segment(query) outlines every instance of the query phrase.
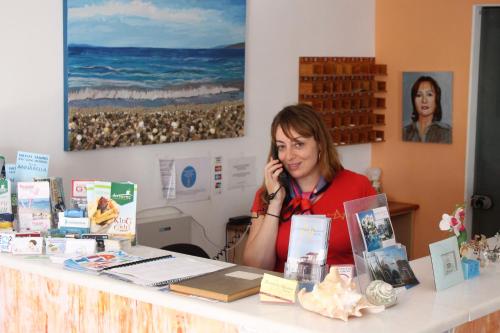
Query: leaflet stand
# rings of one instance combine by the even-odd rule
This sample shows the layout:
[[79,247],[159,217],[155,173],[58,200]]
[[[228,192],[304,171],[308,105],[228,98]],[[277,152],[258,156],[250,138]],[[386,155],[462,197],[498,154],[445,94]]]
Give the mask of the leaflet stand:
[[358,199],[344,202],[344,207],[346,219],[348,227],[356,270],[354,271],[358,281],[357,285],[360,291],[364,292],[371,280],[363,254],[363,252],[367,250],[364,243],[362,233],[357,219],[356,214],[363,211],[380,207],[388,206],[385,193],[380,194]]

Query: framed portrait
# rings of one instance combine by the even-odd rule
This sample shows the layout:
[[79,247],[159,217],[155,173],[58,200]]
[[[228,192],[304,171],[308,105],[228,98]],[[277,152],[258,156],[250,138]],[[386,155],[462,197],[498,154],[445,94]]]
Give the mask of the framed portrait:
[[464,281],[464,277],[461,262],[458,246],[457,238],[453,236],[450,238],[430,244],[429,246],[436,289],[438,291],[451,287]]
[[403,99],[403,112],[402,137],[403,141],[414,142],[452,144],[452,90],[453,72],[403,72]]
[[244,91],[246,0],[211,0],[197,1],[175,0],[64,0],[64,149],[70,151],[212,139],[244,136]]

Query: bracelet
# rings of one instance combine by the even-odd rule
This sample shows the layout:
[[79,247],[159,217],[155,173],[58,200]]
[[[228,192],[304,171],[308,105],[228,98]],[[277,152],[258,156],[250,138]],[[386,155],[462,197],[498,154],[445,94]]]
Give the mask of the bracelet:
[[278,192],[282,187],[282,185],[280,185],[277,190],[273,193],[268,194],[266,198],[268,201],[273,200]]
[[266,216],[267,215],[278,218],[279,220],[280,218],[280,216],[276,215],[266,212]]

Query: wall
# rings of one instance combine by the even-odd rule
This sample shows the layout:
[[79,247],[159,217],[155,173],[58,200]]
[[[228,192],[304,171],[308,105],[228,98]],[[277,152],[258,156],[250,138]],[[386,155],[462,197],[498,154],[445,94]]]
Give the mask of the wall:
[[[448,233],[439,231],[438,224],[444,212],[450,212],[456,204],[464,201],[465,163],[466,154],[469,84],[473,4],[493,3],[495,1],[451,0],[434,1],[430,0],[413,1],[403,0],[377,0],[376,5],[376,51],[377,61],[388,65],[387,95],[386,138],[387,142],[381,145],[374,145],[372,149],[372,164],[381,167],[383,171],[382,181],[384,190],[390,198],[400,201],[417,203],[421,206],[416,215],[416,226],[414,232],[414,252],[416,257],[428,255],[428,244],[448,236]],[[403,71],[453,71],[453,141],[452,145],[436,144],[407,143],[402,141],[402,75]]]
[[[285,105],[297,101],[298,79],[298,57],[307,55],[326,56],[374,56],[374,0],[352,1],[346,0],[247,0],[246,96],[246,135],[242,138],[77,152],[63,152],[63,86],[62,1],[47,0],[39,1],[19,0],[0,2],[0,39],[2,44],[0,58],[0,123],[0,152],[13,164],[17,150],[38,152],[50,154],[50,176],[63,176],[66,193],[72,178],[97,178],[113,180],[129,180],[139,184],[138,209],[162,206],[166,204],[162,198],[157,160],[159,156],[186,157],[222,155],[226,159],[243,156],[256,156],[257,176],[256,184],[261,182],[261,174],[269,144],[269,126],[274,114]],[[210,239],[223,245],[225,224],[229,217],[248,213],[257,185],[241,190],[227,191],[209,201],[176,205],[180,209],[206,226]],[[341,156],[346,167],[362,172],[370,165],[370,144],[340,148]],[[216,248],[206,248],[213,254]],[[356,17],[356,25],[351,23]]]

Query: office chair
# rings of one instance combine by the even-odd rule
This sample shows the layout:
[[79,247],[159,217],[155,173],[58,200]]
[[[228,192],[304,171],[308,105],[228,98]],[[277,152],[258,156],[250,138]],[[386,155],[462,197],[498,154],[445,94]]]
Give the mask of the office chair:
[[208,254],[200,247],[198,245],[186,243],[174,243],[176,244],[172,244],[162,247],[163,250],[171,251],[190,255],[209,259],[210,258]]

